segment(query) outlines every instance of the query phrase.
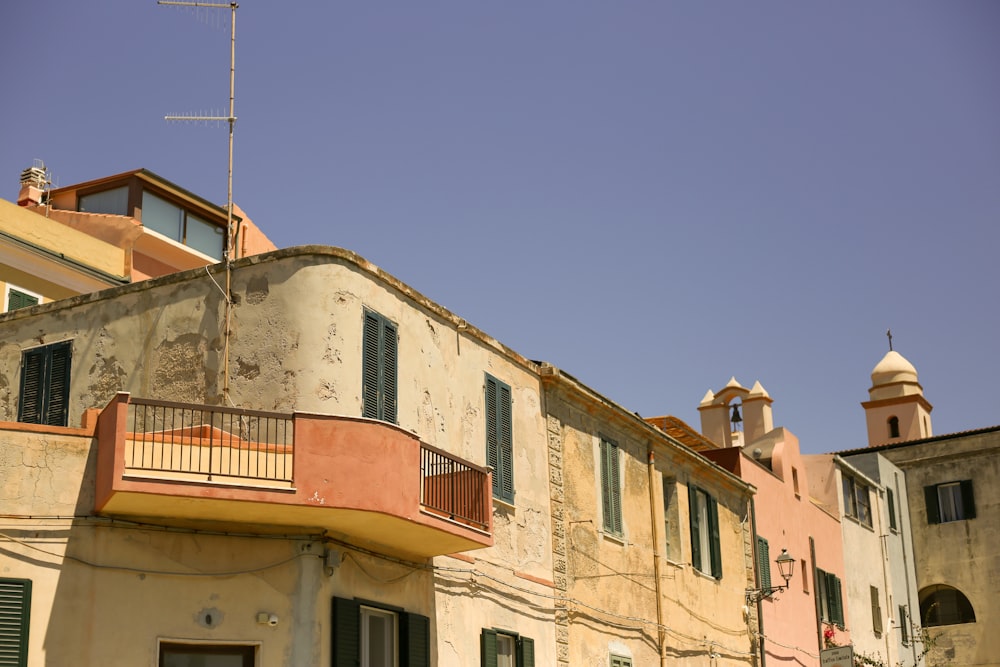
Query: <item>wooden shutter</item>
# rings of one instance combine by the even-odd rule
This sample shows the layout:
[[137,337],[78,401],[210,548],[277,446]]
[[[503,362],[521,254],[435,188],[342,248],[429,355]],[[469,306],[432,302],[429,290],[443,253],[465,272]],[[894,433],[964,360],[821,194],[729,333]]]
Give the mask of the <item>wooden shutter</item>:
[[714,498],[708,497],[708,512],[710,536],[711,575],[717,579],[721,579],[722,575],[721,544],[717,503]]
[[941,522],[940,517],[940,509],[938,497],[938,490],[936,485],[924,486],[924,491],[926,508],[928,524],[937,524]]
[[8,311],[12,311],[21,308],[37,305],[39,301],[37,297],[29,295],[14,289],[10,289],[8,293]]
[[879,635],[883,632],[882,615],[880,607],[879,591],[877,587],[873,586],[870,586],[871,607],[873,622],[873,631]]
[[383,318],[382,323],[382,340],[381,375],[382,413],[380,418],[393,424],[397,423],[397,354],[398,338],[396,325]]
[[620,535],[622,531],[621,510],[619,449],[616,444],[602,438],[600,445],[602,496],[603,524],[605,530],[616,535]]
[[831,614],[832,621],[841,627],[845,627],[845,622],[843,610],[842,592],[840,579],[833,574],[829,574],[830,580],[830,597],[832,605]]
[[31,597],[31,581],[18,579],[0,579],[0,665],[15,667],[23,667],[27,666]]
[[886,487],[886,495],[888,508],[890,529],[897,530],[897,522],[893,489]]
[[379,316],[369,311],[364,312],[364,321],[362,351],[363,380],[362,395],[363,407],[362,416],[368,418],[379,419],[378,397],[379,393]]
[[493,630],[483,628],[481,636],[481,667],[497,667],[497,633]]
[[771,590],[771,578],[769,552],[769,542],[764,538],[757,536],[757,563],[759,578],[760,589],[765,592]]
[[534,643],[533,639],[525,637],[519,637],[517,640],[518,660],[517,667],[534,667],[535,663],[535,656]]
[[698,508],[699,501],[697,487],[688,484],[689,508],[689,516],[690,534],[692,558],[692,566],[696,569],[701,570],[702,559],[701,548],[700,533],[701,529]]
[[332,667],[358,667],[360,660],[360,605],[357,601],[334,597],[332,603],[332,625],[331,629],[332,637],[331,653]]
[[401,613],[399,617],[400,627],[400,667],[430,667],[430,622],[428,617],[412,613]]
[[514,497],[513,468],[512,434],[512,401],[510,387],[502,383],[498,383],[497,401],[497,416],[499,431],[499,438],[498,445],[500,456],[500,466],[502,473],[501,498],[513,503]]
[[486,427],[487,435],[487,465],[493,469],[492,490],[494,497],[501,497],[501,491],[502,485],[501,481],[502,473],[499,463],[499,432],[497,420],[497,381],[487,375],[485,389]]
[[30,350],[23,353],[22,360],[20,396],[18,422],[40,424],[43,411],[43,382],[45,362],[47,355],[44,350]]
[[963,508],[963,519],[972,519],[976,517],[975,504],[972,482],[971,480],[965,480],[960,482],[961,493]]
[[51,347],[51,366],[49,376],[48,398],[44,423],[49,425],[64,426],[68,425],[68,406],[70,375],[71,347],[69,342]]

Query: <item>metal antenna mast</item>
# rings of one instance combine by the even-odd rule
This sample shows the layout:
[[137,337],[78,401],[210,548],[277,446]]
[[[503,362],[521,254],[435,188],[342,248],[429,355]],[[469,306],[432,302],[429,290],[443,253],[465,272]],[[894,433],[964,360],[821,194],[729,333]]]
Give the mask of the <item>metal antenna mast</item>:
[[224,338],[224,379],[223,392],[224,402],[231,403],[229,396],[229,361],[230,329],[232,305],[231,292],[231,264],[237,253],[236,240],[234,235],[232,186],[233,176],[233,147],[234,127],[236,119],[234,103],[235,95],[235,64],[236,12],[239,3],[233,1],[226,3],[215,3],[191,1],[158,0],[159,5],[183,6],[187,7],[223,9],[227,8],[231,9],[231,33],[229,95],[229,116],[165,116],[165,120],[202,121],[228,121],[229,134],[228,145],[227,203],[227,228],[225,254],[226,273],[225,300],[226,304]]

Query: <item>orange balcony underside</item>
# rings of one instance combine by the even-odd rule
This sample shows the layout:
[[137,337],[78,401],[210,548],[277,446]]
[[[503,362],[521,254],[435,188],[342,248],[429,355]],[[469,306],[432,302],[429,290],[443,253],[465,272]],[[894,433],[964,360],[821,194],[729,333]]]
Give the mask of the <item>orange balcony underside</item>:
[[[425,557],[482,548],[493,545],[490,474],[465,461],[461,472],[441,473],[440,463],[428,464],[425,458],[429,449],[414,436],[390,424],[357,418],[295,414],[293,419],[294,444],[257,444],[204,425],[140,435],[129,432],[129,394],[119,394],[103,411],[98,422],[98,457],[96,511],[104,515],[129,517],[176,525],[221,525],[245,529],[318,531],[348,541],[403,555]],[[482,521],[470,521],[461,517],[483,517]]]

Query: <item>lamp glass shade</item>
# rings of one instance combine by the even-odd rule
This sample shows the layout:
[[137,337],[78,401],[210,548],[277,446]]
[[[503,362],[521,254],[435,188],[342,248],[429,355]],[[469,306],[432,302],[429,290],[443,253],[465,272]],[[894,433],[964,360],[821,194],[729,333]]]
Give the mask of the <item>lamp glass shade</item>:
[[790,580],[793,574],[795,562],[795,559],[788,554],[787,549],[783,549],[775,561],[778,567],[778,571],[786,583]]

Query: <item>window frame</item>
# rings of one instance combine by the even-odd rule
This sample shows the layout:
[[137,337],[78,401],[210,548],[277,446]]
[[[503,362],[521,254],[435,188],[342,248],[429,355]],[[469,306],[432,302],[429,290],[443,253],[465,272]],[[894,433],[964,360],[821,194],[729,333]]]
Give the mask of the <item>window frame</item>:
[[160,641],[158,649],[158,667],[166,667],[167,653],[174,651],[192,654],[237,656],[242,659],[242,667],[255,667],[257,654],[258,644],[234,644],[190,643],[179,641]]
[[398,424],[398,344],[399,340],[398,325],[372,309],[364,308],[363,317],[362,350],[362,417]]
[[873,521],[871,507],[871,488],[851,475],[841,471],[843,500],[844,504],[844,515],[869,528],[873,528]]
[[600,436],[599,452],[600,458],[602,526],[605,533],[618,537],[623,537],[621,470],[621,450],[617,442],[604,436]]
[[[928,524],[938,524],[951,523],[970,520],[976,518],[975,499],[974,487],[971,479],[955,480],[924,486],[925,503]],[[941,501],[941,489],[958,488],[961,507],[954,518],[945,518]],[[951,499],[955,499],[954,493]]]
[[630,657],[613,654],[609,655],[609,667],[633,667],[632,657]]
[[68,426],[72,358],[72,339],[23,350],[20,369],[21,373],[18,406],[18,422],[56,426]]
[[0,624],[0,637],[6,645],[14,647],[16,655],[13,667],[27,667],[30,631],[32,580],[26,579],[0,577],[0,611],[5,617],[14,621]]
[[889,527],[892,532],[898,532],[899,530],[896,512],[895,495],[893,489],[887,485],[886,490],[886,494],[887,510],[889,518]]
[[900,640],[904,646],[908,646],[910,642],[909,613],[906,605],[899,605],[898,611],[899,615],[899,625],[901,633]]
[[356,667],[361,664],[362,648],[362,608],[392,614],[396,616],[395,633],[396,664],[402,667],[430,667],[430,619],[420,614],[408,612],[404,609],[356,598],[350,599],[333,596],[331,603],[331,667]]
[[512,392],[510,386],[487,373],[485,377],[484,394],[486,419],[487,465],[493,469],[492,488],[493,497],[512,504],[515,498],[514,478],[512,406]]
[[[694,568],[705,575],[721,580],[723,574],[721,552],[721,537],[718,519],[718,504],[716,499],[704,489],[694,484],[689,484],[689,517],[691,544],[691,563]],[[710,553],[705,555],[702,548],[707,545]],[[704,526],[705,533],[703,537],[703,521],[708,524]],[[701,510],[704,505],[704,517]]]
[[[7,283],[4,300],[4,312],[8,312],[40,304],[43,297],[39,294],[12,284]],[[17,304],[13,303],[17,294]]]
[[842,581],[835,574],[816,568],[815,578],[817,586],[817,596],[819,600],[821,621],[827,623],[836,625],[842,629],[846,627],[843,611]]
[[497,658],[497,637],[502,636],[514,639],[514,667],[535,667],[535,648],[533,639],[509,630],[496,628],[482,628],[480,636],[480,667],[498,667]]

